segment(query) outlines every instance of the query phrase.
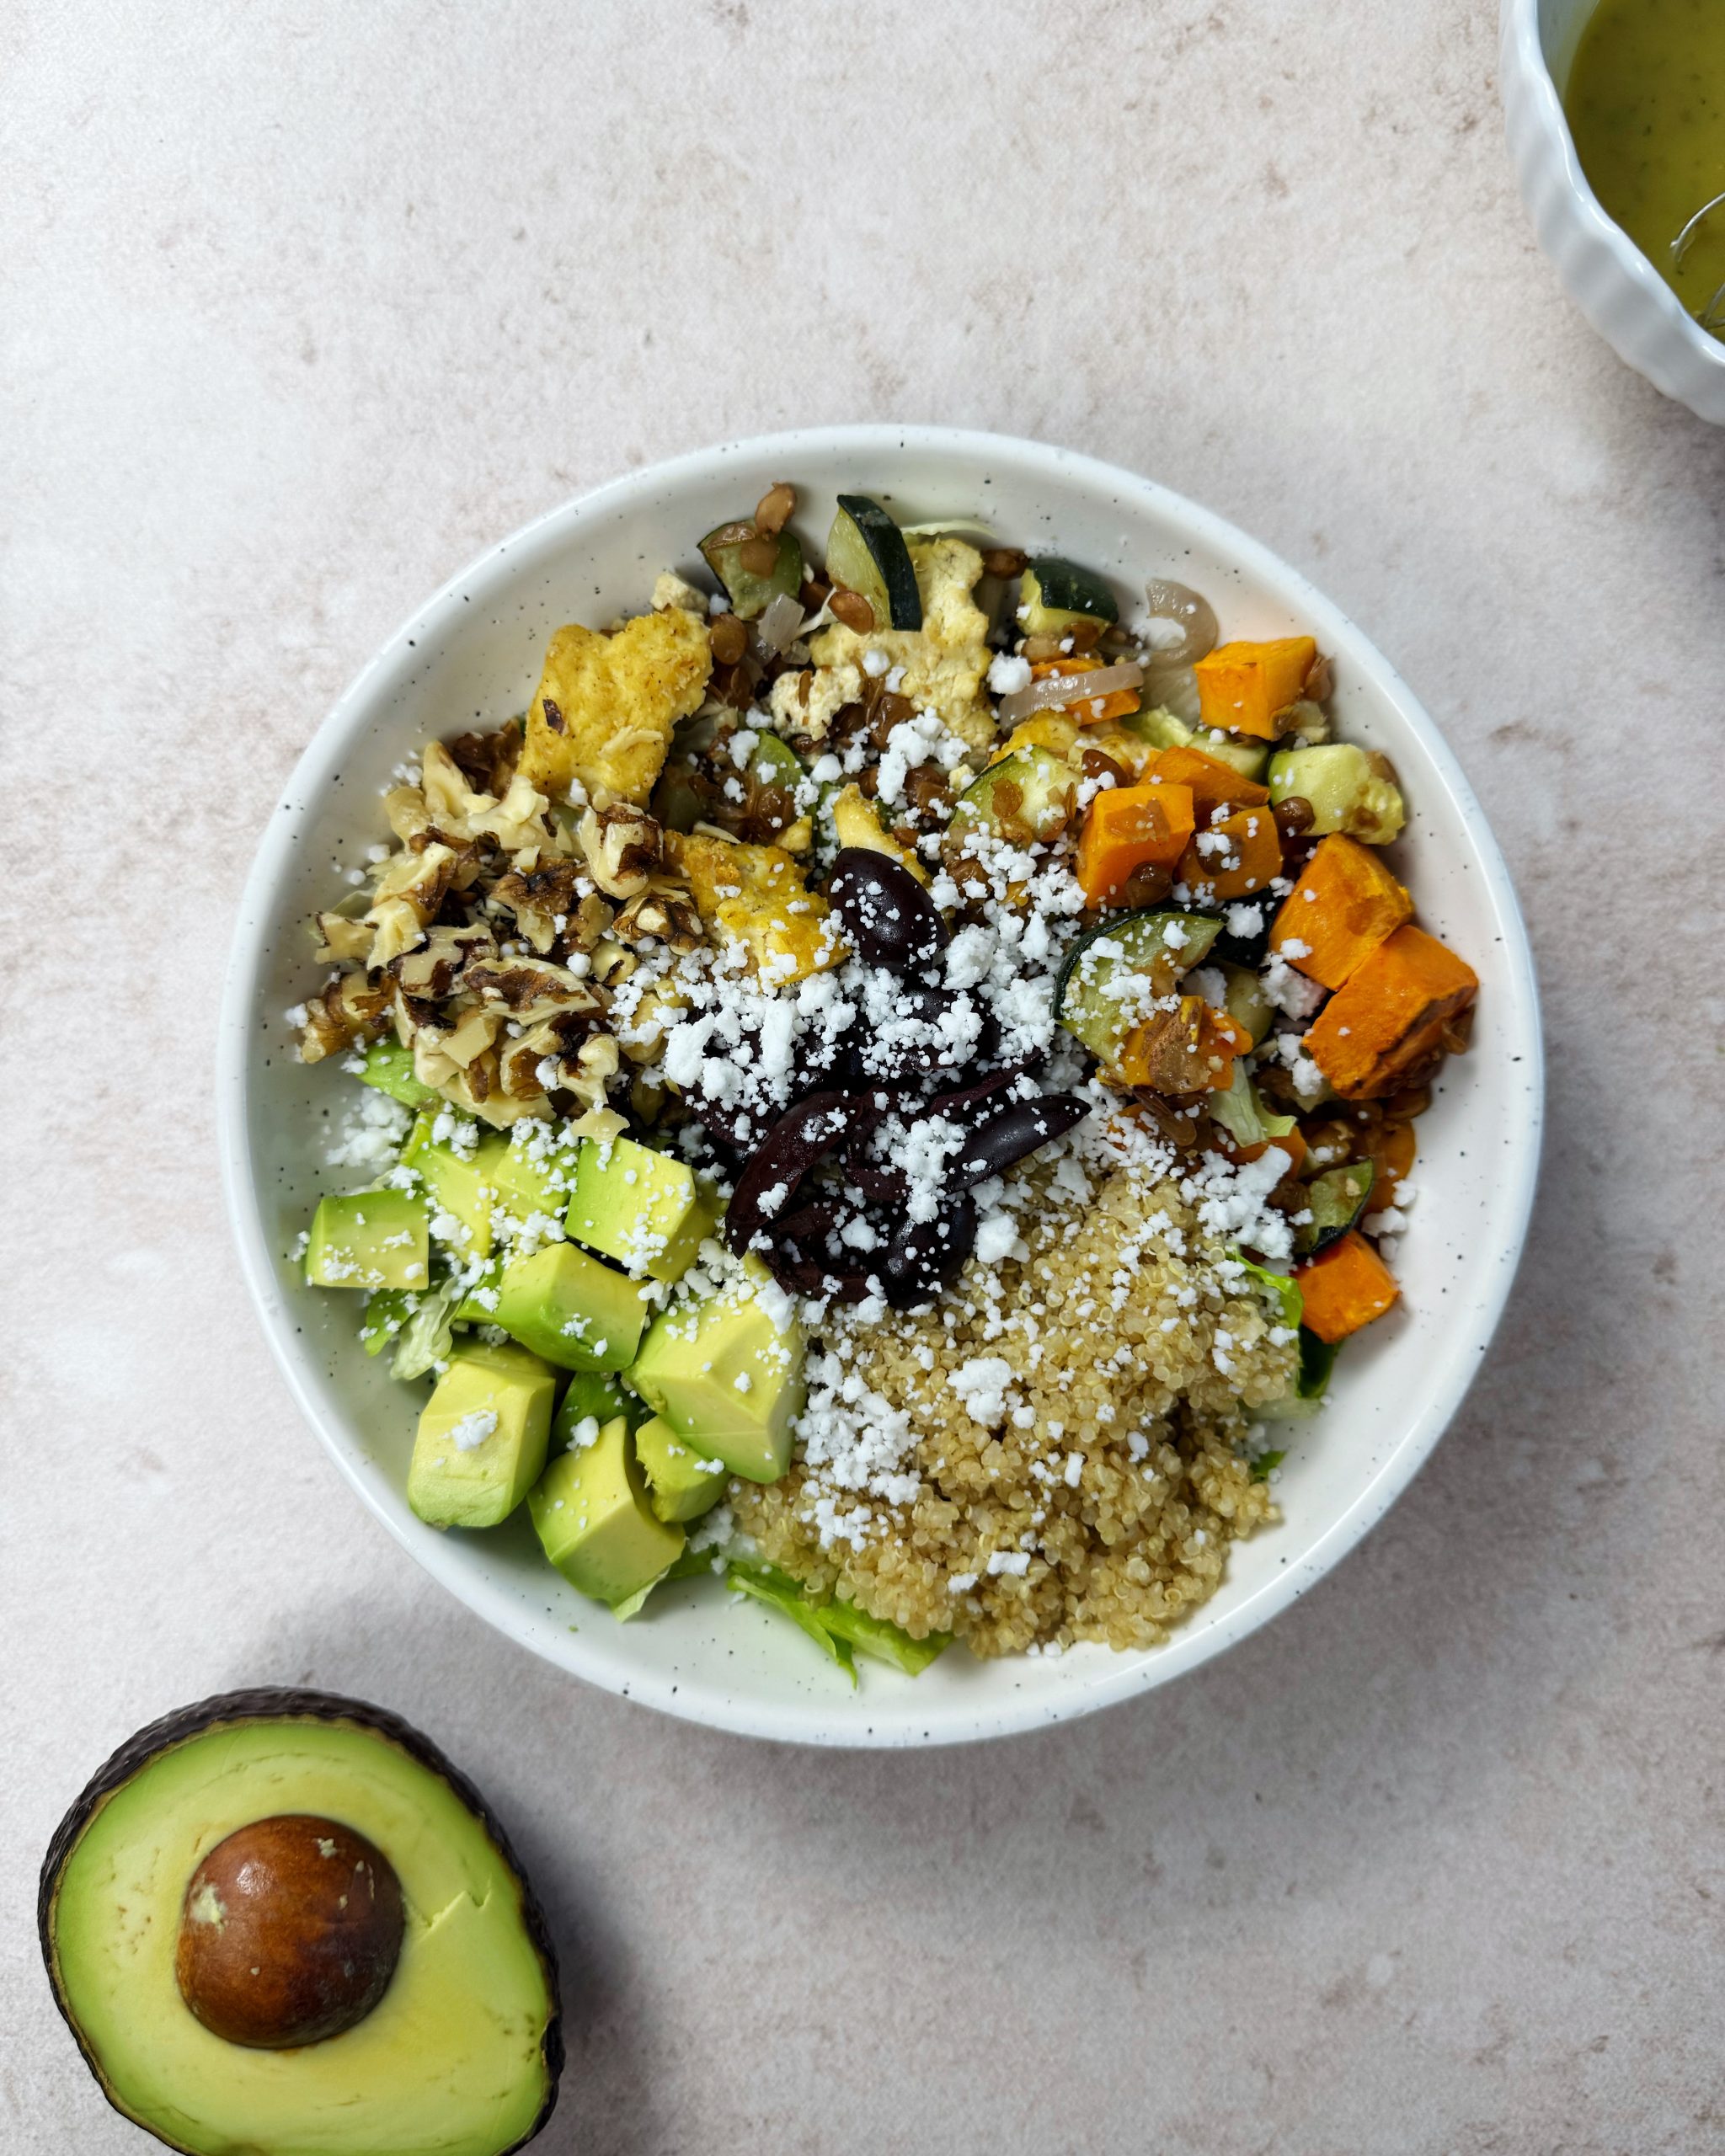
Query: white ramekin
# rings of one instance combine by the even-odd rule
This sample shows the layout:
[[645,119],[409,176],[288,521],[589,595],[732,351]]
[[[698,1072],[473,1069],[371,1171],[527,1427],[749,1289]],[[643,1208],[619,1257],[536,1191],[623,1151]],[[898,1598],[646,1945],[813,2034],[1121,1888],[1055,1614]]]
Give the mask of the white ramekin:
[[[940,427],[830,427],[715,447],[622,478],[500,542],[420,608],[387,644],[316,732],[265,830],[240,910],[220,1035],[220,1142],[227,1193],[246,1274],[276,1358],[307,1418],[357,1493],[425,1567],[480,1616],[575,1676],[675,1715],[751,1735],[836,1746],[911,1746],[995,1737],[1062,1721],[1133,1696],[1197,1667],[1290,1606],[1385,1514],[1455,1414],[1494,1331],[1523,1246],[1539,1160],[1542,1095],[1541,1034],[1531,958],[1514,891],[1484,814],[1437,727],[1359,628],[1271,552],[1204,509],[1135,474],[1060,449]],[[1408,795],[1410,817],[1396,855],[1426,925],[1468,957],[1482,982],[1472,1047],[1448,1071],[1420,1130],[1419,1203],[1397,1262],[1405,1303],[1348,1350],[1322,1417],[1298,1425],[1278,1490],[1283,1524],[1234,1547],[1223,1587],[1158,1649],[980,1662],[956,1649],[913,1682],[873,1665],[855,1694],[788,1624],[698,1582],[666,1590],[641,1618],[622,1625],[551,1571],[523,1519],[488,1534],[440,1533],[414,1518],[403,1487],[419,1399],[360,1351],[354,1308],[307,1285],[293,1246],[332,1171],[324,1162],[330,1108],[350,1081],[295,1059],[286,1011],[315,982],[303,921],[336,889],[331,862],[356,858],[384,830],[379,796],[397,763],[425,739],[519,712],[531,696],[546,638],[559,622],[637,608],[660,568],[701,573],[697,536],[745,509],[780,478],[798,485],[806,531],[824,531],[839,488],[878,493],[904,520],[986,518],[1006,542],[1065,550],[1128,586],[1156,573],[1189,580],[1213,599],[1229,635],[1313,634],[1335,664],[1334,712],[1343,734],[1391,756]]]
[[1707,420],[1725,424],[1725,344],[1702,330],[1655,268],[1601,207],[1581,168],[1560,99],[1580,35],[1598,0],[1502,0],[1500,72],[1509,140],[1522,193],[1543,250],[1552,259],[1566,291],[1618,355],[1664,392]]

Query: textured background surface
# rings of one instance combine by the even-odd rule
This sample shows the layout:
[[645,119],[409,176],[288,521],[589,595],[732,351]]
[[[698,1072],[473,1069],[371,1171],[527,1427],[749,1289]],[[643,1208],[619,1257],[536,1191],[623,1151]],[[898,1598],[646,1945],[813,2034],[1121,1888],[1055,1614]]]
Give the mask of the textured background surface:
[[[1501,143],[1487,0],[1031,7],[611,7],[260,5],[40,10],[6,33],[4,698],[14,847],[7,878],[10,1150],[0,1796],[0,2145],[20,2156],[143,2147],[101,2104],[50,2011],[26,1923],[35,1853],[84,1774],[139,1721],[229,1683],[302,1678],[390,1700],[479,1772],[538,1866],[575,1972],[574,2060],[549,2152],[1046,2150],[1691,2152],[1725,2143],[1718,2065],[1725,1558],[1721,1427],[1720,698],[1725,437],[1658,399],[1568,312],[1525,229]],[[1444,723],[1494,818],[1531,917],[1552,1041],[1551,1138],[1530,1253],[1498,1350],[1434,1464],[1362,1552],[1264,1635],[1170,1691],[1063,1733],[923,1757],[804,1757],[680,1727],[561,1681],[483,1632],[359,1512],[292,1413],[242,1294],[213,1173],[209,1045],[230,911],[255,837],[300,743],[373,646],[455,566],[526,516],[628,466],[733,433],[873,416],[941,419],[1052,438],[1147,470],[1262,535],[1354,613]]]

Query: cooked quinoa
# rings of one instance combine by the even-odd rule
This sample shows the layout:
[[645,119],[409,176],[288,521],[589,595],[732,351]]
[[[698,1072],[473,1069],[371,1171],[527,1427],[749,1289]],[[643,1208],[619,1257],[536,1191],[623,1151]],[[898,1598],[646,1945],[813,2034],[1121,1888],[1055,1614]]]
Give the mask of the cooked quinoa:
[[1129,1157],[1104,1164],[1087,1203],[1069,1181],[1033,1171],[1022,1178],[1022,1256],[991,1267],[972,1262],[937,1306],[881,1325],[845,1313],[825,1332],[827,1353],[870,1394],[910,1417],[917,1491],[906,1502],[863,1497],[845,1518],[852,1531],[823,1541],[820,1474],[802,1457],[778,1485],[733,1485],[732,1511],[767,1559],[817,1591],[831,1590],[917,1637],[951,1631],[982,1657],[1096,1641],[1119,1649],[1151,1645],[1221,1583],[1228,1543],[1277,1517],[1268,1490],[1244,1455],[1250,1409],[1289,1391],[1295,1348],[1247,1283],[1226,1284],[1227,1247],[1199,1226],[1177,1182]]

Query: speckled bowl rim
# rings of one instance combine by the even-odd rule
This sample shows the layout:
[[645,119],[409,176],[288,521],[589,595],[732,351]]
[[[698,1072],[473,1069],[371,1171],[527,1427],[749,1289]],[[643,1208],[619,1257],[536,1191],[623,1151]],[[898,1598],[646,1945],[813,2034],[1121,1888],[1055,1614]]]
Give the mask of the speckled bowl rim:
[[1589,323],[1624,361],[1663,392],[1713,424],[1725,423],[1725,344],[1702,329],[1648,257],[1604,209],[1583,169],[1546,50],[1540,22],[1540,0],[1501,0],[1499,75],[1507,130],[1521,191],[1541,247],[1556,266],[1566,291]]
[[[1542,1040],[1534,961],[1515,889],[1482,810],[1441,734],[1392,668],[1332,603],[1272,552],[1217,515],[1155,483],[1077,451],[978,431],[928,426],[857,425],[795,430],[718,446],[632,472],[553,510],[487,551],[414,612],[355,680],[309,742],[267,825],[243,892],[220,1016],[217,1064],[218,1143],[225,1197],[248,1289],[290,1390],[345,1479],[403,1546],[473,1611],[515,1641],[585,1680],[680,1718],[742,1734],[787,1742],[862,1748],[975,1742],[1053,1725],[1130,1700],[1203,1665],[1286,1609],[1348,1553],[1407,1486],[1459,1409],[1498,1325],[1525,1241],[1541,1158],[1544,1093]],[[1471,839],[1511,987],[1522,1083],[1511,1100],[1502,1242],[1476,1254],[1495,1278],[1449,1359],[1450,1382],[1419,1404],[1359,1495],[1304,1554],[1219,1618],[1199,1610],[1161,1646],[1113,1656],[1093,1682],[1065,1686],[1051,1701],[1020,1698],[1005,1684],[988,1704],[969,1700],[880,1729],[853,1700],[740,1701],[644,1670],[628,1680],[583,1662],[579,1635],[553,1652],[521,1628],[517,1608],[502,1589],[443,1559],[441,1543],[417,1540],[401,1493],[386,1498],[343,1417],[324,1412],[310,1377],[316,1359],[282,1302],[248,1152],[245,1123],[248,1075],[258,1050],[252,1022],[276,914],[274,901],[298,844],[296,805],[320,798],[369,723],[373,696],[414,639],[429,639],[441,621],[508,586],[520,552],[561,530],[639,510],[663,518],[662,494],[738,459],[793,472],[802,456],[837,450],[883,474],[900,451],[969,456],[982,470],[1010,463],[1019,475],[1062,490],[1083,488],[1103,501],[1133,497],[1284,595],[1324,645],[1372,686],[1418,739]]]

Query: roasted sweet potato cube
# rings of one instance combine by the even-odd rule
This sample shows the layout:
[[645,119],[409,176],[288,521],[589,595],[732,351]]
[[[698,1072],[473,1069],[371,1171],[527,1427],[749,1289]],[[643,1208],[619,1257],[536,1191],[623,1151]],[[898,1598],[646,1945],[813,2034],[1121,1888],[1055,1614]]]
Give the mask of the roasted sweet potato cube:
[[1195,903],[1203,905],[1241,899],[1265,890],[1281,869],[1280,838],[1270,808],[1260,806],[1239,809],[1220,822],[1200,826],[1181,857],[1177,873],[1178,880],[1188,886]]
[[1198,996],[1182,996],[1176,1009],[1160,1012],[1128,1035],[1113,1075],[1123,1085],[1140,1086],[1158,1093],[1178,1096],[1212,1091],[1226,1091],[1232,1083],[1234,1059],[1251,1047],[1250,1035],[1223,1011],[1218,1011]]
[[1278,739],[1283,729],[1279,716],[1300,698],[1316,656],[1316,641],[1306,636],[1258,642],[1236,641],[1220,645],[1194,665],[1203,721],[1212,728],[1265,739]]
[[1441,942],[1414,926],[1404,925],[1369,955],[1326,1005],[1306,1037],[1306,1049],[1338,1094],[1350,1099],[1376,1098],[1397,1091],[1442,1054],[1445,1027],[1473,1001],[1479,984],[1473,969]]
[[1122,903],[1120,894],[1136,870],[1148,864],[1172,869],[1193,835],[1194,818],[1190,791],[1181,785],[1150,784],[1108,788],[1097,795],[1087,813],[1077,852],[1076,876],[1092,905]]
[[1296,1268],[1293,1276],[1302,1294],[1304,1326],[1327,1344],[1337,1343],[1387,1312],[1399,1297],[1398,1284],[1371,1244],[1355,1230],[1351,1230],[1311,1261]]
[[1268,787],[1247,777],[1226,763],[1191,747],[1178,747],[1160,750],[1151,760],[1144,776],[1157,782],[1180,785],[1189,788],[1198,819],[1207,825],[1217,807],[1236,809],[1267,804],[1271,798]]
[[1331,990],[1339,989],[1371,953],[1412,917],[1413,900],[1373,850],[1345,835],[1333,835],[1322,839],[1274,924],[1269,945],[1308,977]]

